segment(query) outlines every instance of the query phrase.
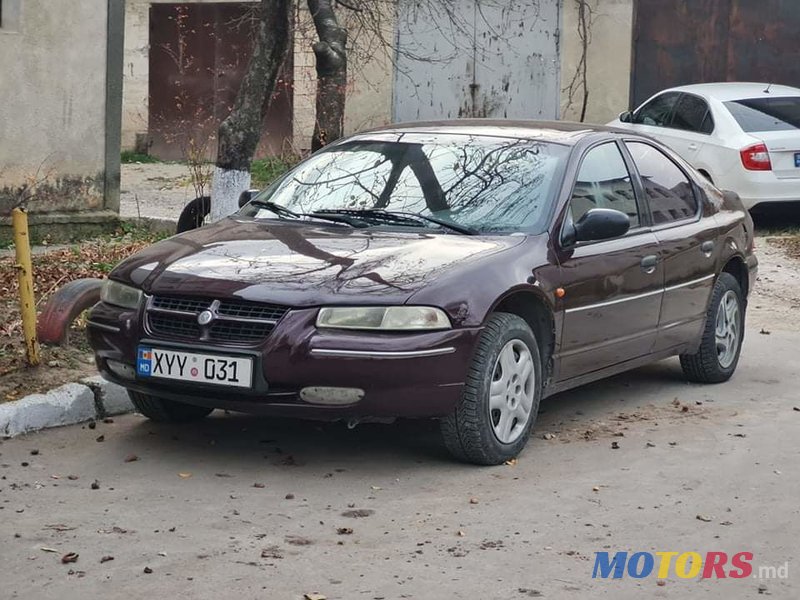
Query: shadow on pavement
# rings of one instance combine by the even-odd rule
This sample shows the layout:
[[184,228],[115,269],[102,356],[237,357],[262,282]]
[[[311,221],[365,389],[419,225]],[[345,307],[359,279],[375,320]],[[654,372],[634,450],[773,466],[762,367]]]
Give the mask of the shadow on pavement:
[[[196,464],[210,462],[220,469],[237,464],[252,467],[255,462],[279,467],[306,467],[329,468],[331,464],[361,462],[365,458],[378,470],[390,460],[401,468],[427,462],[456,467],[441,443],[437,422],[432,420],[399,420],[392,424],[364,423],[350,431],[341,421],[333,423],[262,417],[218,411],[200,423],[179,425],[154,423],[144,419],[128,432],[126,443],[134,447],[145,447],[162,461],[173,462],[176,471],[185,463],[188,451]],[[533,437],[557,422],[578,421],[607,420],[624,411],[632,412],[653,402],[654,398],[662,400],[679,395],[686,385],[676,360],[668,360],[548,398],[542,404],[539,418]]]

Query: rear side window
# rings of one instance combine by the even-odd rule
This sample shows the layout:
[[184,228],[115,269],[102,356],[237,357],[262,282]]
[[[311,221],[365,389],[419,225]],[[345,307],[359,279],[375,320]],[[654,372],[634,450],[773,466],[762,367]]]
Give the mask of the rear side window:
[[591,148],[583,160],[577,178],[570,203],[570,208],[573,220],[577,222],[592,208],[608,208],[620,211],[628,215],[631,221],[631,228],[639,227],[640,222],[639,213],[630,174],[619,149],[614,141]]
[[634,124],[639,124],[653,126],[660,126],[664,127],[669,126],[673,109],[680,95],[679,93],[672,92],[660,95],[656,97],[636,111],[633,120]]
[[795,130],[800,129],[800,97],[778,97],[776,98],[760,98],[725,102],[726,107],[745,132],[757,132]]
[[698,204],[690,181],[683,172],[670,158],[654,146],[645,143],[632,141],[626,143],[636,166],[641,176],[653,217],[654,226],[694,217],[697,212]]
[[701,98],[690,94],[683,94],[677,104],[675,108],[673,119],[670,126],[674,128],[695,132],[709,134],[713,131],[714,125],[707,103]]

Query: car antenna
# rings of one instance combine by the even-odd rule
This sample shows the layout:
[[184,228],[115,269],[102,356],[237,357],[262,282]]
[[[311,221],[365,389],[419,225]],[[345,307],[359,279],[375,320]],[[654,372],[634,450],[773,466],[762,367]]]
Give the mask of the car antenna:
[[770,92],[771,87],[773,84],[774,83],[769,83],[766,88],[763,92],[766,94],[769,94]]

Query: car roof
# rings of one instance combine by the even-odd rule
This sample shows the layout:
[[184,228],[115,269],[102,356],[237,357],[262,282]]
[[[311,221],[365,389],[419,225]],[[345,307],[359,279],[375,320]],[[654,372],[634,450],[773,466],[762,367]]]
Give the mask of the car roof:
[[561,121],[479,119],[455,119],[449,120],[396,123],[362,132],[352,137],[365,139],[374,134],[401,134],[405,133],[477,135],[540,140],[568,145],[574,145],[587,136],[602,132],[627,133],[622,130],[599,125]]
[[728,101],[766,97],[800,96],[800,89],[788,86],[767,83],[745,82],[720,82],[688,85],[668,89],[663,91],[675,91],[693,93],[706,97],[714,98],[723,102]]

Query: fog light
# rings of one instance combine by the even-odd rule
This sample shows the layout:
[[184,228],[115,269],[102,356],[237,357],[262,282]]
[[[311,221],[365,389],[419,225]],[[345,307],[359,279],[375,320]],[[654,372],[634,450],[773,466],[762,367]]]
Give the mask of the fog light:
[[116,375],[122,378],[129,379],[135,379],[135,371],[133,366],[117,361],[111,360],[107,360],[107,366],[110,371]]
[[324,387],[315,386],[301,389],[300,393],[300,397],[303,401],[316,404],[335,405],[344,405],[356,403],[363,399],[365,394],[364,390],[358,388]]

